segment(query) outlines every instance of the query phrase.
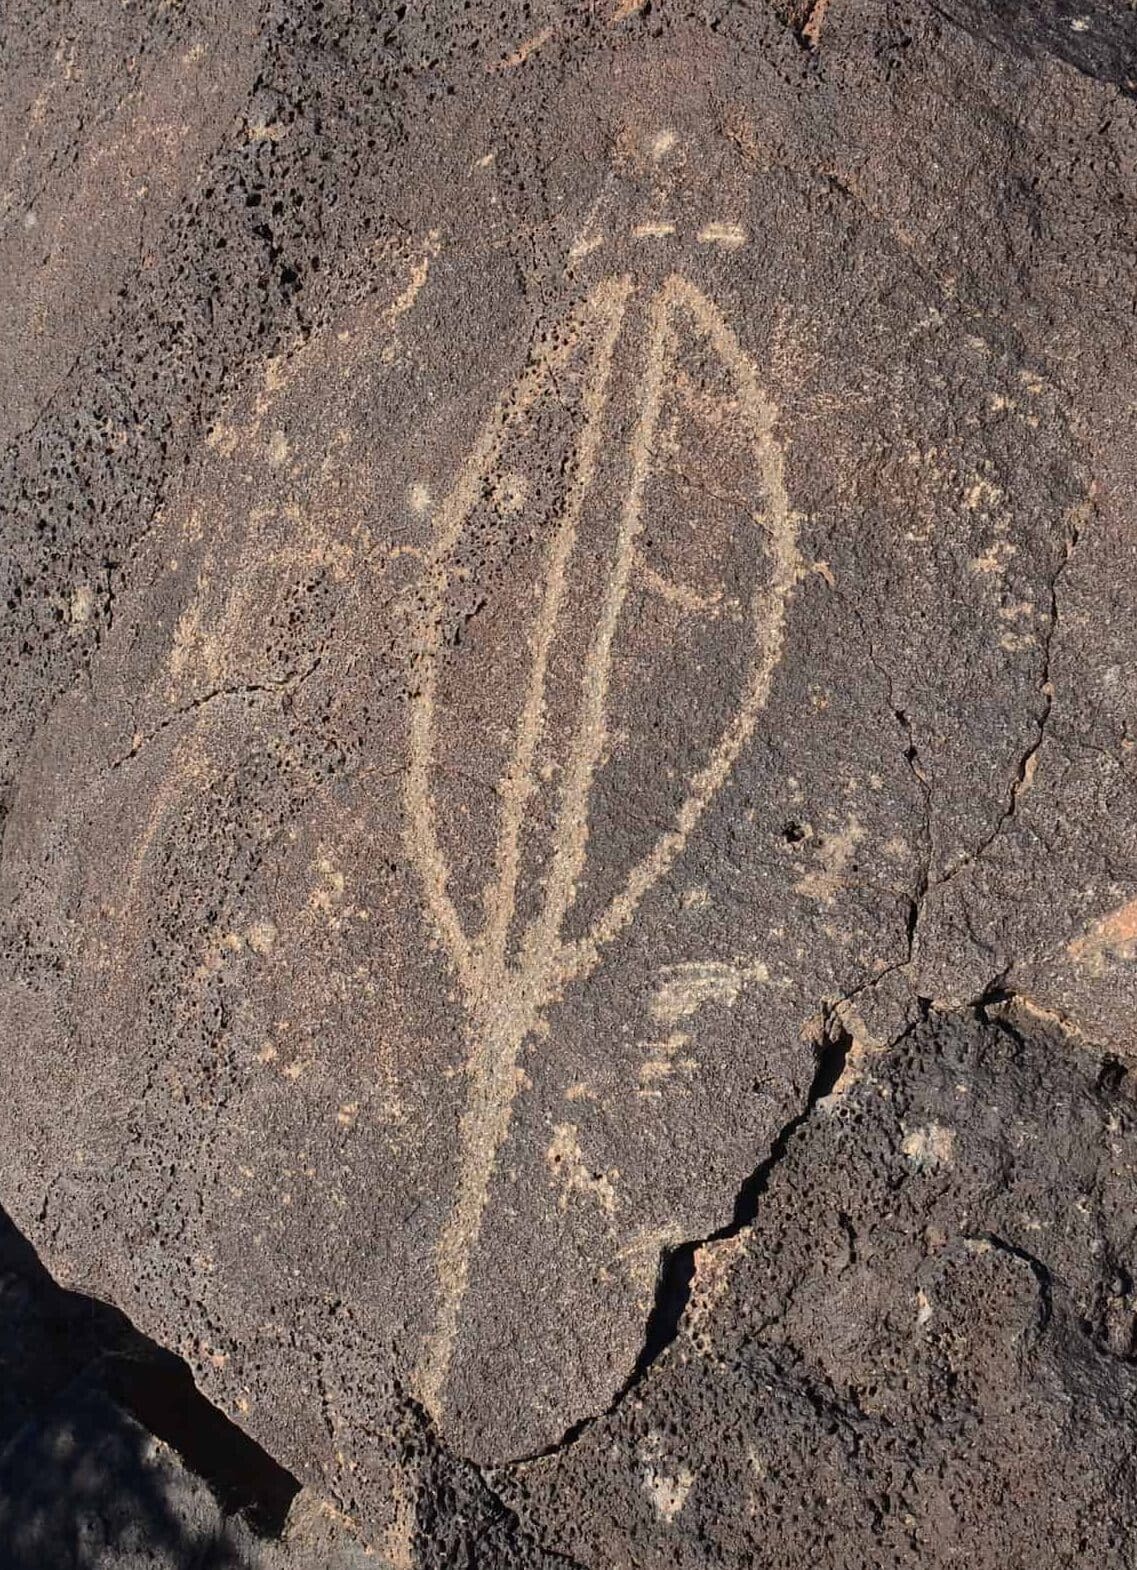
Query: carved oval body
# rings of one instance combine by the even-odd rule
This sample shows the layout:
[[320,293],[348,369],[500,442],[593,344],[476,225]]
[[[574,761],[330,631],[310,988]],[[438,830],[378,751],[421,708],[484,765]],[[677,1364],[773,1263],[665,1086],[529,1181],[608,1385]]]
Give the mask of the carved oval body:
[[[430,919],[459,979],[469,1029],[468,1097],[460,1131],[458,1192],[438,1247],[439,1317],[419,1370],[419,1395],[439,1413],[495,1164],[510,1125],[521,1049],[566,988],[587,978],[633,922],[645,897],[672,869],[754,732],[782,651],[786,603],[800,566],[775,429],[776,416],[752,362],[714,304],[689,281],[674,273],[649,292],[618,276],[598,283],[539,348],[493,410],[438,515],[421,597],[426,630],[411,718],[406,797],[408,846],[421,877]],[[692,663],[704,674],[705,698],[691,711]],[[497,581],[479,584],[472,560]]]

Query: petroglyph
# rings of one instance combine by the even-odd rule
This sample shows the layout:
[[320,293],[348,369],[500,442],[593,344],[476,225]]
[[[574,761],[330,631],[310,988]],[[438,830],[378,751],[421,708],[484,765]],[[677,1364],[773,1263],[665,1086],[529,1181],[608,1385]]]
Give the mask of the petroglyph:
[[487,66],[486,70],[507,70],[514,69],[524,64],[529,58],[553,39],[557,30],[551,25],[546,27],[522,43],[507,57],[495,66]]
[[[436,1251],[439,1292],[436,1320],[416,1373],[417,1394],[436,1418],[440,1416],[471,1267],[498,1155],[510,1127],[524,1043],[547,1032],[546,1011],[572,983],[584,980],[634,919],[646,895],[674,865],[753,734],[783,650],[787,598],[802,569],[774,430],[777,411],[760,386],[756,370],[716,306],[695,285],[672,273],[643,301],[630,277],[611,277],[597,284],[498,402],[434,519],[435,535],[420,589],[424,628],[410,717],[405,792],[407,846],[418,871],[431,924],[457,975],[468,1023],[467,1098],[460,1124],[457,1190]],[[565,936],[587,865],[595,779],[610,755],[618,637],[631,585],[662,596],[678,615],[713,617],[721,595],[689,589],[649,566],[642,553],[649,484],[672,470],[673,442],[665,410],[685,397],[679,357],[688,345],[718,367],[730,395],[684,405],[728,433],[762,497],[761,511],[744,513],[765,542],[766,575],[752,593],[741,635],[746,652],[733,711],[690,775],[675,815],[577,937]],[[436,742],[447,595],[465,572],[455,553],[476,506],[499,483],[506,443],[523,430],[539,398],[583,357],[579,405],[564,497],[548,528],[515,725],[498,788],[494,864],[481,895],[476,931],[459,912],[435,802]],[[581,548],[582,523],[600,468],[623,456],[626,481],[577,669],[575,709],[567,716],[550,708],[560,675],[558,633],[573,607],[577,562],[582,578],[599,563],[596,543]],[[555,790],[547,854],[536,890],[524,876],[524,834],[532,829],[533,801]],[[617,348],[621,370],[639,364],[626,450],[610,451],[606,433],[626,411],[616,408]],[[730,966],[726,982],[713,967],[692,1009],[711,996],[733,998],[750,973]],[[552,739],[561,747],[555,770],[542,757]],[[525,895],[523,930],[513,935]]]
[[831,903],[845,885],[847,871],[855,856],[857,847],[865,839],[865,830],[855,815],[851,815],[842,829],[829,833],[817,840],[816,866],[802,876],[794,886],[797,892],[827,904]]
[[441,236],[437,230],[433,230],[426,236],[413,260],[405,286],[384,311],[383,324],[391,339],[384,346],[382,353],[383,360],[388,364],[396,357],[397,349],[395,335],[400,322],[414,307],[421,292],[427,281],[431,265],[441,250]]
[[917,1128],[907,1133],[902,1144],[903,1152],[918,1170],[934,1169],[941,1166],[950,1166],[954,1157],[955,1135],[953,1130],[933,1122],[925,1127]]
[[650,1467],[644,1474],[644,1487],[660,1519],[670,1525],[682,1509],[695,1481],[693,1473],[687,1467],[680,1467],[676,1475],[671,1477]]
[[659,1519],[669,1526],[682,1510],[689,1494],[696,1481],[695,1475],[687,1466],[667,1467],[663,1464],[665,1449],[663,1435],[652,1430],[646,1437],[642,1449],[644,1465],[642,1476],[642,1487],[653,1505]]
[[616,1168],[606,1172],[594,1172],[585,1160],[579,1140],[579,1131],[577,1125],[565,1123],[554,1125],[552,1140],[546,1152],[546,1163],[560,1190],[558,1209],[567,1210],[570,1198],[575,1195],[596,1204],[610,1214],[617,1208],[615,1181],[620,1176]]
[[698,1070],[698,1059],[683,1053],[690,1040],[689,1034],[681,1031],[673,1031],[665,1038],[644,1043],[645,1059],[638,1072],[640,1096],[659,1096],[659,1084],[672,1079],[677,1070],[683,1077],[688,1077]]
[[673,1024],[694,1014],[707,1003],[716,1002],[732,1008],[746,984],[750,982],[765,983],[769,978],[767,967],[761,961],[746,965],[715,961],[696,961],[668,967],[661,973],[660,984],[651,1004],[653,1017],[667,1024]]
[[732,250],[744,246],[747,239],[746,231],[739,225],[734,223],[714,222],[706,225],[697,233],[697,240],[701,243],[716,244]]
[[[579,231],[568,247],[569,262],[578,261],[598,250],[607,242],[608,236],[593,228],[605,204],[601,198],[590,209]],[[730,251],[737,251],[748,243],[747,231],[738,224],[726,222],[711,222],[700,227],[693,237],[695,242],[702,245],[716,245]],[[630,237],[635,240],[654,240],[675,238],[680,233],[674,221],[664,217],[657,216],[634,223],[629,230]]]

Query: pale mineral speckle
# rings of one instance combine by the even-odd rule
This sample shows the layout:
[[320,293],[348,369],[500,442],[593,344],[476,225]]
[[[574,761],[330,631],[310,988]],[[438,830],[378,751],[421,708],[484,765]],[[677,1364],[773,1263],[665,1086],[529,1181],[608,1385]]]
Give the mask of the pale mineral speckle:
[[410,487],[408,493],[408,505],[412,513],[419,517],[425,517],[432,512],[434,505],[434,499],[430,489],[424,482],[415,482]]
[[91,585],[84,583],[73,589],[68,606],[68,620],[73,627],[81,628],[89,622],[94,605],[94,593]]
[[675,131],[669,128],[664,128],[655,134],[651,144],[651,157],[658,162],[667,156],[676,146],[677,138]]
[[933,1170],[938,1167],[952,1165],[955,1151],[955,1130],[935,1122],[907,1131],[901,1146],[903,1152],[917,1170]]
[[696,1479],[694,1474],[687,1466],[680,1466],[673,1474],[664,1472],[654,1467],[647,1467],[643,1474],[643,1487],[651,1501],[660,1520],[670,1525],[683,1509]]
[[271,952],[276,942],[278,931],[276,924],[268,918],[253,922],[246,932],[246,941],[255,954],[264,956]]

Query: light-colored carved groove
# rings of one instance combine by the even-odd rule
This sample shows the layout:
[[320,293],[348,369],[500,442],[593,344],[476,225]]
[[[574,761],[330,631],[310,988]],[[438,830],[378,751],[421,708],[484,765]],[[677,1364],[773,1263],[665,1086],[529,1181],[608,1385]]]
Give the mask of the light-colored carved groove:
[[504,967],[508,930],[515,911],[520,858],[520,834],[526,808],[536,786],[533,769],[535,751],[544,725],[548,663],[567,587],[566,569],[575,544],[581,513],[596,470],[613,355],[631,288],[629,279],[608,280],[594,291],[589,301],[590,312],[598,315],[604,325],[583,392],[584,424],[577,450],[575,469],[560,524],[551,538],[545,581],[545,591],[533,639],[533,666],[526,700],[519,722],[515,749],[501,787],[502,813],[499,841],[499,876],[489,902],[485,954],[491,965]]
[[[533,404],[551,374],[570,357],[585,330],[597,334],[582,388],[583,425],[577,440],[573,472],[560,521],[553,532],[546,561],[545,590],[531,643],[533,663],[513,751],[500,791],[501,809],[497,846],[497,879],[485,898],[486,928],[473,944],[466,936],[445,887],[449,873],[437,842],[429,780],[433,741],[433,673],[428,663],[412,722],[412,753],[418,774],[407,795],[408,820],[424,817],[412,842],[441,939],[455,963],[472,1025],[467,1066],[469,1090],[459,1129],[459,1178],[453,1206],[436,1249],[440,1305],[416,1377],[416,1392],[429,1411],[437,1414],[453,1354],[474,1244],[479,1234],[497,1154],[510,1124],[520,1048],[538,1022],[547,986],[545,971],[511,971],[506,964],[506,944],[515,908],[522,824],[534,787],[534,758],[544,723],[548,663],[567,587],[567,570],[585,500],[595,477],[613,357],[631,287],[627,279],[609,279],[597,286],[543,374],[524,384],[511,411],[519,419]],[[478,496],[483,478],[496,463],[510,425],[499,406],[475,449],[474,458],[444,508],[433,562],[436,597],[431,611],[437,628],[446,581],[444,562]]]
[[[499,1151],[509,1132],[523,1046],[569,982],[589,974],[609,945],[631,924],[645,895],[673,866],[752,735],[784,647],[786,600],[802,569],[774,429],[777,411],[760,387],[753,366],[715,306],[689,282],[672,274],[648,305],[646,350],[629,453],[629,482],[617,523],[614,551],[584,663],[579,702],[554,812],[551,855],[540,908],[518,940],[517,958],[510,962],[507,943],[516,913],[523,827],[536,786],[534,765],[547,724],[546,702],[551,658],[571,587],[569,570],[582,515],[599,467],[614,359],[633,289],[627,278],[611,278],[594,288],[551,355],[531,364],[491,414],[438,517],[436,540],[426,568],[428,644],[410,724],[406,801],[408,849],[420,872],[428,911],[459,978],[469,1023],[468,1093],[459,1128],[459,1172],[454,1202],[436,1249],[439,1289],[437,1314],[416,1373],[417,1396],[440,1418],[470,1273]],[[711,346],[730,377],[733,395],[727,409],[752,452],[766,506],[760,520],[772,550],[772,572],[751,600],[754,652],[738,707],[691,785],[671,827],[630,872],[625,883],[584,938],[566,945],[562,935],[586,865],[593,786],[607,748],[613,651],[633,572],[642,571],[649,586],[691,614],[712,614],[719,598],[669,584],[639,559],[638,545],[665,395],[684,388],[676,350],[678,326],[684,317]],[[532,661],[512,750],[500,788],[494,878],[483,893],[483,927],[475,937],[467,935],[448,890],[449,871],[438,840],[432,791],[435,676],[448,578],[447,562],[509,435],[525,418],[553,375],[588,333],[592,337],[582,389],[582,422],[574,446],[572,476],[545,556],[542,598],[528,646]]]
[[449,581],[445,564],[480,496],[483,481],[497,466],[504,444],[575,349],[583,326],[605,308],[611,309],[613,284],[600,285],[552,353],[539,356],[528,365],[517,384],[504,394],[480,432],[473,450],[437,515],[434,546],[425,568],[427,646],[421,666],[419,689],[410,714],[408,767],[405,781],[406,833],[408,848],[422,879],[427,902],[441,941],[468,995],[480,991],[473,949],[448,890],[449,872],[438,840],[430,778],[433,755],[433,724],[437,658],[445,596]]
[[669,305],[679,304],[690,314],[733,377],[740,413],[747,424],[762,477],[767,506],[766,522],[773,550],[773,570],[769,583],[755,591],[752,613],[756,657],[739,707],[704,768],[697,775],[672,827],[630,874],[625,885],[587,935],[563,954],[563,982],[582,977],[597,964],[601,948],[611,942],[631,923],[645,894],[671,869],[709,805],[730,774],[769,697],[774,673],[783,652],[787,599],[803,569],[796,541],[796,523],[785,488],[782,456],[772,436],[778,411],[759,386],[752,364],[715,306],[695,287],[677,275],[670,276],[662,291]]
[[721,604],[723,596],[719,590],[703,593],[687,584],[678,583],[664,576],[641,560],[639,567],[640,576],[648,589],[668,603],[690,613],[709,613]]
[[607,739],[607,709],[613,642],[636,556],[636,542],[641,532],[643,494],[650,468],[651,448],[659,417],[669,329],[668,303],[664,289],[652,300],[645,374],[639,411],[631,442],[631,478],[617,533],[616,556],[603,599],[597,629],[586,659],[582,685],[582,703],[557,814],[552,863],[547,882],[544,908],[524,948],[523,967],[546,968],[552,946],[558,942],[563,922],[573,903],[586,852],[592,782]]
[[497,1157],[509,1129],[517,1086],[519,1051],[540,1018],[540,1009],[519,994],[515,984],[503,978],[501,1008],[492,1016],[473,1017],[469,1092],[459,1128],[460,1152],[459,1177],[453,1205],[435,1251],[440,1293],[435,1323],[415,1378],[416,1394],[427,1409],[438,1418],[442,1410],[442,1396],[457,1340],[460,1315],[468,1285],[473,1249],[480,1232]]

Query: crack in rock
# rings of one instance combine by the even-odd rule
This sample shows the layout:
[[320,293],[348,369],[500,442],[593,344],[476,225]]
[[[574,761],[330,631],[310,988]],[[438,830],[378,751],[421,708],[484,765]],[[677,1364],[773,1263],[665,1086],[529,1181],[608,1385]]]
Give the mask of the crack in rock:
[[160,722],[153,730],[135,739],[129,749],[110,763],[109,767],[113,772],[135,758],[161,734],[179,721],[220,699],[239,697],[273,696],[294,692],[318,669],[322,658],[318,654],[305,669],[287,672],[280,678],[212,689],[179,708]]
[[614,1415],[679,1336],[691,1297],[698,1255],[709,1246],[733,1239],[753,1224],[773,1173],[786,1154],[791,1140],[809,1119],[818,1103],[831,1094],[842,1075],[853,1040],[833,1008],[826,1009],[820,1040],[816,1048],[815,1071],[803,1105],[778,1131],[764,1159],[745,1179],[736,1193],[730,1221],[712,1232],[666,1250],[661,1259],[653,1305],[647,1319],[643,1344],[631,1372],[604,1410],[578,1419],[560,1439],[536,1452],[503,1464],[517,1466],[553,1457],[567,1450],[599,1421]]
[[1058,587],[1080,538],[1080,532],[1076,524],[1072,524],[1064,543],[1064,555],[1049,579],[1048,586],[1050,602],[1048,624],[1043,637],[1041,668],[1037,687],[1043,701],[1035,718],[1036,734],[1018,760],[1009,788],[1007,802],[995,824],[974,849],[965,855],[955,867],[931,884],[931,888],[944,888],[968,867],[984,859],[990,848],[1016,816],[1020,797],[1031,783],[1053,711],[1054,693],[1051,678],[1051,658],[1053,641],[1060,621]]
[[991,1232],[966,1234],[963,1242],[992,1249],[1027,1266],[1035,1277],[1039,1296],[1039,1311],[1038,1336],[1042,1335],[1053,1319],[1053,1279],[1051,1271],[1037,1256]]

